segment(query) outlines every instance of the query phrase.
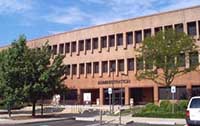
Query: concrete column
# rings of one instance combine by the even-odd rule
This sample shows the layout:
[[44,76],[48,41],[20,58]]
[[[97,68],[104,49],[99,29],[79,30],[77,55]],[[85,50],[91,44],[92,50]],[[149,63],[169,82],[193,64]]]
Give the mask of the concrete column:
[[91,38],[91,53],[93,53],[93,38]]
[[144,41],[144,30],[142,30],[142,41]]
[[197,39],[199,39],[200,38],[199,29],[199,24],[197,20],[196,22],[196,27]]
[[70,78],[72,79],[73,78],[72,67],[72,63],[70,66]]
[[190,66],[189,55],[190,54],[186,52],[185,55],[185,64],[186,66],[184,67],[189,68]]
[[151,28],[152,36],[155,36],[155,29],[154,28],[155,27]]
[[116,72],[115,73],[117,77],[119,74],[118,64],[118,60],[115,60],[116,64]]
[[135,55],[134,60],[134,74],[136,74],[137,70],[137,59]]
[[110,76],[110,61],[108,59],[108,76]]
[[125,65],[124,70],[124,74],[126,74],[127,76],[128,72],[128,65],[127,58],[124,58],[124,67]]
[[114,37],[114,43],[115,47],[114,45],[116,51],[118,49],[117,42],[117,34],[115,34]]
[[110,47],[109,42],[109,36],[106,36],[107,48],[107,50],[108,52],[110,48],[108,47]]
[[70,42],[69,47],[70,56],[72,56],[72,42]]
[[99,77],[102,77],[102,61],[99,61]]
[[126,49],[127,47],[127,46],[126,33],[123,33],[123,48]]
[[84,63],[84,76],[86,79],[87,75],[87,65],[88,64]]
[[129,105],[130,104],[129,100],[130,102],[130,89],[127,87],[125,87],[125,105]]
[[185,21],[183,24],[183,29],[186,34],[188,34],[187,31],[187,23]]
[[153,88],[154,99],[154,103],[157,104],[159,103],[158,88],[158,85],[156,83]]
[[82,102],[82,96],[81,89],[79,87],[77,90],[77,98],[78,104],[81,104]]
[[64,42],[63,45],[64,43],[63,48],[63,54],[66,55],[66,52],[65,54],[66,50],[66,44]]
[[83,46],[84,44],[83,50],[85,55],[86,53],[86,40],[83,40],[84,42]]
[[100,37],[98,37],[98,51],[101,52],[102,50]]
[[137,47],[136,46],[135,37],[135,31],[133,31],[133,48]]
[[99,98],[100,102],[99,100],[101,106],[102,105],[104,104],[104,95],[103,88],[99,88]]
[[192,96],[192,84],[190,83],[189,82],[186,86],[186,89],[188,98],[189,100]]
[[91,62],[91,77],[94,77],[94,62]]
[[78,56],[79,54],[79,41],[76,41],[76,52]]
[[80,64],[77,64],[77,78],[80,78],[80,70],[79,72],[80,68],[79,70]]

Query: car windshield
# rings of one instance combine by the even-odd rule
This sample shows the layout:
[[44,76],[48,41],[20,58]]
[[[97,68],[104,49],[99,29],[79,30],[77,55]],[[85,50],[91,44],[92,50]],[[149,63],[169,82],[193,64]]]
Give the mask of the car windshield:
[[190,108],[200,108],[200,98],[195,98],[197,99],[192,99],[190,106]]

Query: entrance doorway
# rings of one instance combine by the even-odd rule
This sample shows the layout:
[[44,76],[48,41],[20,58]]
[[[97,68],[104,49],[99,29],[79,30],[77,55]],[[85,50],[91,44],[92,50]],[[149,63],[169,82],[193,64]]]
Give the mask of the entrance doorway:
[[96,100],[99,98],[99,89],[82,89],[81,92],[81,100],[82,104],[87,104],[85,103],[84,102],[84,93],[91,93],[91,102],[88,104],[96,104]]

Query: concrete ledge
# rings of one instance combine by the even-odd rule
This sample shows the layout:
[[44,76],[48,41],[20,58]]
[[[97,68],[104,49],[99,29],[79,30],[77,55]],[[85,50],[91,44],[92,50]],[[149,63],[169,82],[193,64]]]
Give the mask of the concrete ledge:
[[176,125],[176,123],[175,122],[163,121],[151,121],[153,122],[148,122],[148,124],[153,125],[151,124],[158,125]]
[[80,121],[95,121],[97,120],[93,117],[75,117],[75,120]]

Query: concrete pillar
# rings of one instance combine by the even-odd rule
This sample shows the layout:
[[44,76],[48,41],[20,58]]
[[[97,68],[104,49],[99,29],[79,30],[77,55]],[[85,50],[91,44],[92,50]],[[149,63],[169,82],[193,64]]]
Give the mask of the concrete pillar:
[[124,67],[125,65],[124,70],[124,74],[126,74],[127,76],[128,72],[128,65],[127,58],[124,58]]
[[72,56],[72,42],[70,42],[69,47],[70,56]]
[[200,22],[196,21],[196,27],[197,39],[199,39],[200,38],[199,29],[199,23]]
[[77,98],[78,104],[81,104],[82,102],[82,96],[81,89],[79,87],[77,90]]
[[118,64],[118,60],[115,60],[116,64],[116,70],[115,73],[117,77],[119,74]]
[[86,53],[86,40],[83,40],[84,42],[83,46],[84,44],[83,50],[85,55]]
[[136,74],[137,70],[137,59],[135,55],[134,60],[134,74]]
[[107,51],[109,51],[110,47],[109,49],[110,46],[109,45],[109,38],[108,40],[109,36],[106,36],[107,47]]
[[98,51],[101,52],[102,50],[100,37],[98,37]]
[[185,54],[185,64],[186,66],[184,67],[188,68],[190,67],[190,66],[189,53],[187,51]]
[[99,88],[99,98],[100,102],[99,100],[101,106],[102,105],[104,104],[104,95],[103,88]]
[[186,86],[186,89],[188,98],[189,100],[192,96],[192,84],[190,83],[189,82]]
[[144,30],[140,30],[142,31],[142,41],[144,41]]
[[114,45],[116,51],[118,49],[117,42],[117,34],[115,34],[114,37]]
[[102,77],[102,61],[99,61],[99,77]]
[[72,67],[72,63],[70,66],[70,78],[72,79],[73,78]]
[[127,87],[125,87],[125,105],[129,105],[130,103],[130,89]]
[[91,48],[91,53],[93,53],[93,37],[91,40],[91,46],[90,44]]
[[135,37],[135,32],[133,30],[133,48],[137,47],[136,46]]
[[153,88],[154,99],[154,103],[157,104],[159,103],[158,88],[158,85],[156,83]]
[[108,76],[110,76],[110,61],[108,59]]
[[84,63],[84,76],[86,79],[87,75],[87,63]]
[[126,49],[127,47],[127,46],[126,33],[123,33],[123,48]]
[[80,70],[79,72],[80,68],[79,70],[80,64],[77,64],[77,78],[80,78]]
[[91,62],[91,77],[94,77],[94,62]]
[[79,54],[79,41],[76,41],[76,52],[78,56]]
[[188,34],[187,31],[187,23],[185,21],[183,24],[183,29],[186,34]]

